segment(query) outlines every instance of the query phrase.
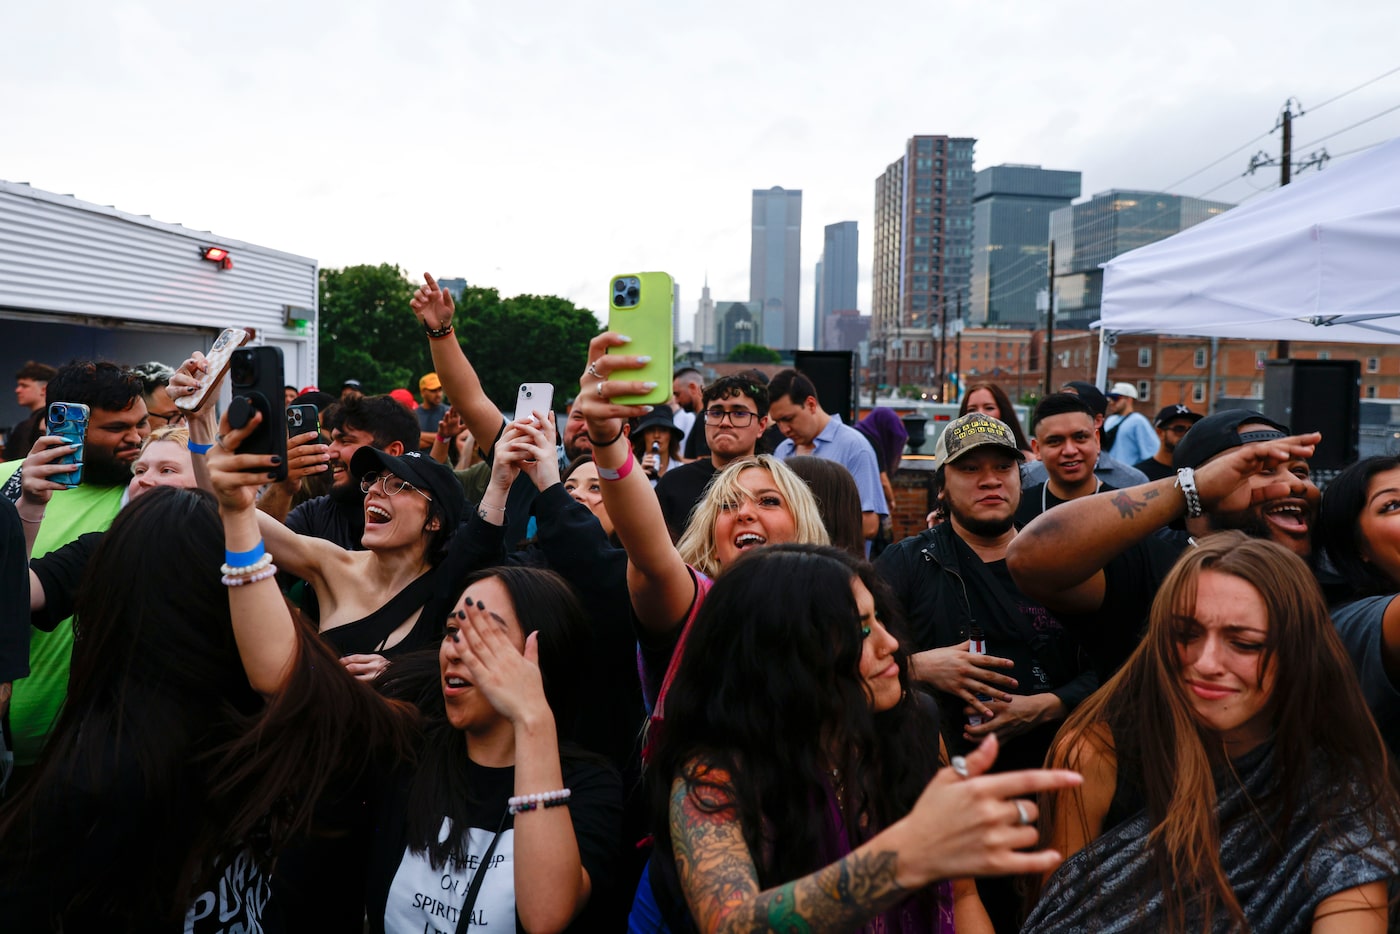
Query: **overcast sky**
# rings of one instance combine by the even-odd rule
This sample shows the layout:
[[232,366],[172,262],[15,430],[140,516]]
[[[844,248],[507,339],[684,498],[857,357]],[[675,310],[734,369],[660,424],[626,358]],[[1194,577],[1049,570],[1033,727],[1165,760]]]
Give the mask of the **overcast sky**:
[[324,266],[387,262],[515,292],[560,294],[601,313],[612,273],[667,270],[680,282],[684,338],[706,273],[716,299],[747,299],[751,191],[776,185],[803,190],[802,333],[810,340],[813,271],[826,223],[859,221],[863,311],[869,310],[874,181],[915,133],[976,136],[976,168],[1011,162],[1082,171],[1085,196],[1111,188],[1148,188],[1238,202],[1277,182],[1277,168],[1240,179],[1253,151],[1279,151],[1275,132],[1200,174],[1191,174],[1272,128],[1285,99],[1296,97],[1307,113],[1295,123],[1295,148],[1343,154],[1400,134],[1400,110],[1340,132],[1400,103],[1400,72],[1327,104],[1328,100],[1400,65],[1400,4],[1383,0],[1312,3],[1182,0],[1173,4],[956,0],[952,2],[608,2],[241,2],[13,2],[0,21],[0,178],[317,259]]

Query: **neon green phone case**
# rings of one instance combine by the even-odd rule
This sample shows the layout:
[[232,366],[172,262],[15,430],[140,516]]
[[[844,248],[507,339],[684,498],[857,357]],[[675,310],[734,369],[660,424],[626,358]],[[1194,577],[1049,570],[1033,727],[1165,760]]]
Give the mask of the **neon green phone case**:
[[[612,401],[622,404],[645,404],[658,405],[668,402],[672,393],[672,363],[674,354],[672,326],[673,280],[669,274],[662,272],[615,275],[609,283],[609,330],[629,336],[632,342],[621,347],[608,348],[610,354],[650,356],[650,361],[643,369],[619,371],[614,376],[620,380],[655,381],[657,388],[645,395],[611,396]],[[636,295],[631,294],[631,287],[635,281]]]

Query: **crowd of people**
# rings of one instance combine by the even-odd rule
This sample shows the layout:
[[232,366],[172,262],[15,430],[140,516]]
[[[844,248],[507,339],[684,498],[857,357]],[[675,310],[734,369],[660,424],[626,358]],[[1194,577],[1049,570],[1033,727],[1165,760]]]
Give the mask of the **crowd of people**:
[[[1136,412],[1137,388],[1073,382],[1039,400],[1024,427],[1001,386],[973,383],[936,441],[929,527],[902,531],[891,521],[907,434],[896,412],[878,407],[852,426],[825,409],[802,372],[676,373],[670,407],[619,404],[651,390],[621,334],[595,337],[566,411],[503,416],[453,332],[454,300],[429,277],[403,312],[405,328],[421,327],[434,364],[418,395],[286,389],[288,406],[315,406],[317,424],[291,428],[285,458],[247,450],[263,415],[178,406],[208,369],[198,352],[177,366],[83,361],[20,370],[16,396],[34,414],[9,435],[0,481],[0,706],[11,765],[0,799],[0,925],[14,931],[754,931],[1388,931],[1400,893],[1400,799],[1393,759],[1400,728],[1400,457],[1365,458],[1319,490],[1308,471],[1320,426],[1285,426],[1249,410]],[[47,433],[46,401],[89,406],[81,443]]]

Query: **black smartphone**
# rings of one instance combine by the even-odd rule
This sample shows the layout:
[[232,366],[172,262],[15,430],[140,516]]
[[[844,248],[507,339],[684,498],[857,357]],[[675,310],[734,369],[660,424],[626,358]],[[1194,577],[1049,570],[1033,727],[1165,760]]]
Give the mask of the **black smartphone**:
[[262,414],[261,422],[239,447],[238,454],[276,455],[281,459],[276,466],[265,471],[261,468],[253,472],[266,472],[275,480],[285,480],[287,475],[287,435],[285,430],[283,360],[280,348],[268,346],[238,349],[233,354],[229,369],[232,399],[228,414],[230,426],[236,429],[246,425],[254,411]]
[[319,410],[315,404],[297,404],[286,407],[287,433],[289,438],[312,431],[319,431]]

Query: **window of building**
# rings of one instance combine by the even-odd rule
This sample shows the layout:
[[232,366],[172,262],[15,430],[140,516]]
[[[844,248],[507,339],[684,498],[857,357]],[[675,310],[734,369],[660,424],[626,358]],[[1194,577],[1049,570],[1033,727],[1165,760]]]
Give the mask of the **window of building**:
[[1378,373],[1379,369],[1379,357],[1368,357],[1366,363],[1366,373]]
[[1257,380],[1251,382],[1249,394],[1249,398],[1254,399],[1263,399],[1263,383]]
[[[1205,368],[1207,364],[1207,350],[1204,348],[1197,348],[1194,354],[1194,368]],[[1195,401],[1203,401],[1199,399]],[[1196,384],[1199,386],[1202,384]],[[1204,391],[1202,387],[1202,393]]]
[[1151,367],[1152,350],[1148,347],[1143,347],[1138,349],[1138,367]]
[[1330,360],[1330,352],[1326,351],[1320,351],[1317,355],[1317,360]]
[[1369,399],[1373,399],[1377,398],[1377,387],[1373,385],[1369,385],[1365,387],[1365,397]]
[[1267,358],[1267,351],[1260,350],[1255,352],[1255,369],[1264,369]]
[[1203,403],[1205,400],[1205,383],[1201,381],[1193,382],[1192,397],[1192,401],[1196,403]]
[[1151,382],[1146,380],[1137,381],[1137,387],[1139,395],[1139,401],[1149,401],[1151,394]]

